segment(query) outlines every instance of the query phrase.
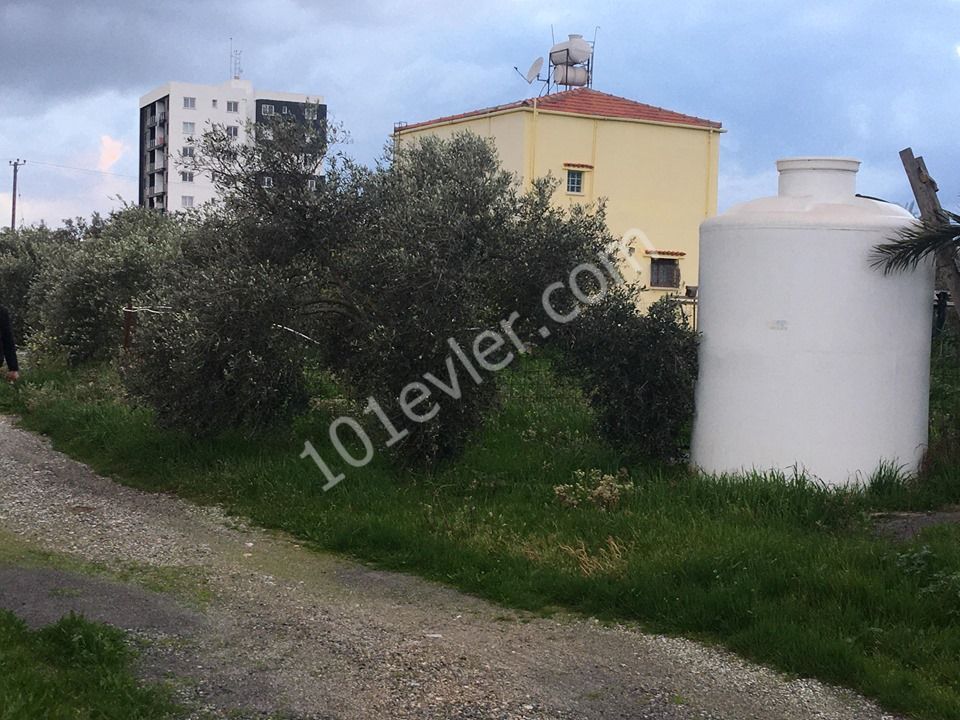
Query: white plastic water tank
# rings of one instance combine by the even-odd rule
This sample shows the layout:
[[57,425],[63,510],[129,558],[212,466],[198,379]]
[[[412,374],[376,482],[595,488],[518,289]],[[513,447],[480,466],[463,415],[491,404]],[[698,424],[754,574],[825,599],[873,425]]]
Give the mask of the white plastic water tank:
[[570,34],[568,40],[556,44],[551,48],[549,57],[551,64],[557,66],[581,64],[587,61],[591,56],[593,51],[589,42],[583,39],[582,35],[578,34]]
[[703,223],[700,231],[699,326],[702,336],[691,462],[708,473],[799,469],[833,486],[866,480],[884,461],[916,471],[927,443],[933,268],[927,263],[915,271],[886,275],[870,266],[871,250],[913,221],[909,213],[896,205],[856,196],[856,173],[861,163],[853,159],[809,157],[778,161],[780,195],[741,204]]
[[572,86],[586,86],[589,82],[589,73],[586,67],[576,66],[559,65],[554,67],[554,82],[559,85]]

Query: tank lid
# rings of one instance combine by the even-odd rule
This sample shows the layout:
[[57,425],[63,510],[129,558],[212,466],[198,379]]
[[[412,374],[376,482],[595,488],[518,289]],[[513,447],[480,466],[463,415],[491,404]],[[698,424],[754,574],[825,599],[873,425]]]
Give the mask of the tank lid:
[[805,197],[828,202],[842,202],[856,194],[856,175],[861,163],[857,159],[842,157],[798,157],[778,160],[776,165],[779,172],[779,196],[784,197]]

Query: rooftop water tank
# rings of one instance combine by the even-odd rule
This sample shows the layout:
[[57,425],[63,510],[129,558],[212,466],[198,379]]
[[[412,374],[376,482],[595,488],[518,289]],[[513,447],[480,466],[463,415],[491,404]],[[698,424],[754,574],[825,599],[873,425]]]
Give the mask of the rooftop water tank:
[[593,51],[589,42],[583,39],[582,35],[578,34],[570,34],[568,40],[556,44],[551,48],[549,56],[552,64],[556,66],[571,65],[575,65],[583,63],[590,59]]
[[691,461],[708,473],[797,469],[834,486],[865,480],[885,461],[916,471],[927,443],[933,264],[924,264],[915,271],[886,275],[871,266],[871,250],[914,221],[911,215],[897,205],[856,196],[856,174],[860,163],[853,159],[813,157],[779,160],[779,195],[741,204],[703,223],[700,230],[699,323],[702,338]]
[[570,86],[586,86],[589,82],[589,72],[586,67],[578,66],[559,65],[554,67],[554,82],[559,85]]

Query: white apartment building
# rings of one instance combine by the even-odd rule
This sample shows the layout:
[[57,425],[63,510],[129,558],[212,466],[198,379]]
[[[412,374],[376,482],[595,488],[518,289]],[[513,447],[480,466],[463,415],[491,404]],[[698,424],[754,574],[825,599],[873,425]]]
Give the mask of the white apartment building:
[[214,198],[215,190],[211,178],[181,168],[181,159],[194,151],[190,138],[197,138],[214,124],[224,125],[228,132],[243,140],[246,134],[245,125],[248,120],[255,122],[275,115],[290,116],[320,128],[326,118],[326,107],[321,96],[279,92],[255,91],[250,80],[232,79],[221,85],[207,85],[176,82],[169,82],[152,90],[140,98],[139,129],[139,205],[171,212],[197,206]]

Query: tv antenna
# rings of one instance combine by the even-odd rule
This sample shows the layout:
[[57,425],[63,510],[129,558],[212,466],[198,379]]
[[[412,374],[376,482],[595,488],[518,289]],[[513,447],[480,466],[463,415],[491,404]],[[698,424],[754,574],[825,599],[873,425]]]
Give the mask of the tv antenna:
[[242,72],[241,62],[242,50],[234,50],[233,45],[233,39],[231,36],[230,41],[230,69],[231,77],[235,80],[239,80],[241,76]]

